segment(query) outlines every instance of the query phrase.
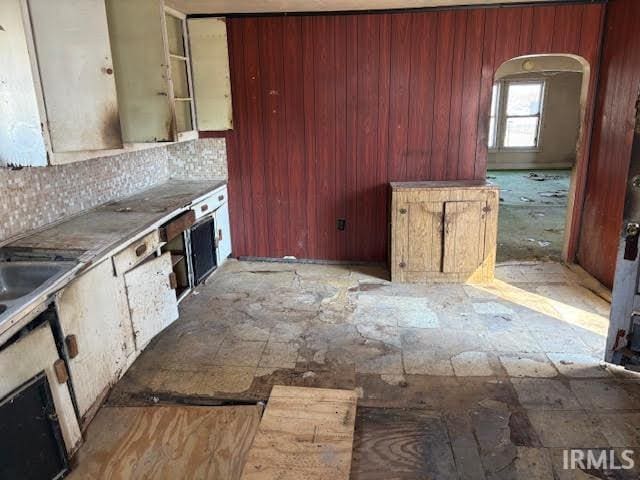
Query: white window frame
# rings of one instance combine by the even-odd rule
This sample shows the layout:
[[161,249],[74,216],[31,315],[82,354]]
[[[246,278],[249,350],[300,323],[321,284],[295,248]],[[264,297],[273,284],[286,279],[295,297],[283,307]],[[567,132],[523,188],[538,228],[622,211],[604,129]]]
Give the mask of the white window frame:
[[[495,142],[493,147],[489,147],[489,152],[539,152],[542,148],[542,140],[541,136],[547,92],[546,80],[542,78],[533,79],[529,78],[527,79],[517,79],[501,80],[495,83],[498,86],[497,91],[497,117],[494,126],[494,132],[489,132],[488,138],[495,134]],[[541,84],[540,103],[540,107],[538,115],[507,115],[506,112],[509,86],[514,84]],[[506,130],[506,125],[508,118],[526,118],[538,116],[538,122],[536,136],[536,145],[524,147],[509,147],[504,145],[504,138]]]

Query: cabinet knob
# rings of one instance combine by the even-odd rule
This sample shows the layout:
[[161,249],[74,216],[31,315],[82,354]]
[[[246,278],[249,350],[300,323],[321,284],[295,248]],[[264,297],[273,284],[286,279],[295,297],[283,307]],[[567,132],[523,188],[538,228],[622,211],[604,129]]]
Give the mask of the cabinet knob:
[[135,250],[135,253],[137,257],[139,257],[143,255],[146,251],[147,250],[147,246],[145,242],[144,244],[139,245]]
[[406,267],[406,263],[404,262],[400,262],[399,265],[400,268],[404,268]]
[[399,213],[401,214],[405,214],[407,213],[407,209],[403,208],[401,208],[400,210],[399,208]]
[[201,206],[201,211],[204,212],[208,210],[209,206],[206,204]]
[[219,195],[218,197],[218,201],[223,201],[224,199],[224,195]]
[[70,359],[74,358],[78,355],[79,351],[78,347],[77,338],[75,334],[70,334],[65,337],[65,342],[67,350],[67,353]]
[[53,365],[53,369],[59,384],[63,384],[68,381],[69,377],[65,362],[61,359],[57,359]]

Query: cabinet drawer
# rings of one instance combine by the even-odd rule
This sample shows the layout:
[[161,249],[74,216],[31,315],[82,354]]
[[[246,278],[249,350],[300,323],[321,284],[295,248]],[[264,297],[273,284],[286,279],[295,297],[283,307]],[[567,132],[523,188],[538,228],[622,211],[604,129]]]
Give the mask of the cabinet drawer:
[[116,275],[120,275],[131,269],[145,259],[159,247],[161,242],[160,237],[160,231],[154,230],[153,232],[134,242],[113,257],[113,262]]
[[223,204],[227,202],[227,189],[226,185],[217,190],[210,196],[200,202],[196,204],[192,207],[195,212],[196,220],[201,218],[212,213]]

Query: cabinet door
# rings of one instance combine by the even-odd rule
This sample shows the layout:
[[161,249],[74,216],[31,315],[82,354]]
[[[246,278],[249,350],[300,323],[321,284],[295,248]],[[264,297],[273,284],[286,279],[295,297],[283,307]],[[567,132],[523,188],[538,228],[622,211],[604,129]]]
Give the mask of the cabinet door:
[[440,272],[442,263],[442,240],[443,202],[419,202],[417,203],[407,203],[399,208],[404,212],[398,216],[406,222],[405,226],[407,233],[404,247],[405,255],[404,261],[405,265],[404,270],[408,272]]
[[28,23],[24,23],[21,0],[2,0],[0,4],[0,17],[3,29],[0,33],[0,94],[2,114],[0,116],[0,166],[45,166],[47,162],[47,154],[42,132],[38,98],[28,47],[27,39],[30,34]]
[[122,145],[115,84],[104,0],[28,0],[35,44],[53,152],[66,152],[120,148]]
[[111,260],[106,260],[81,276],[64,289],[57,302],[58,314],[63,336],[75,335],[78,348],[78,355],[69,359],[70,376],[73,383],[80,415],[84,416],[94,404],[120,377],[128,367],[128,358],[135,351],[123,276],[114,277]]
[[444,231],[444,248],[443,273],[464,273],[473,272],[481,265],[484,248],[484,240],[485,216],[484,209],[486,202],[478,201],[454,201],[444,203],[445,214],[444,219],[445,224]]
[[231,235],[229,214],[228,207],[226,203],[216,210],[215,215],[216,242],[217,248],[217,261],[219,267],[224,263],[231,253]]
[[107,13],[113,53],[123,137],[126,143],[174,141],[171,130],[172,121],[169,97],[168,66],[163,42],[162,11],[159,0],[106,0]]
[[208,17],[210,18],[191,18],[187,20],[191,53],[191,58],[196,111],[199,130],[217,131],[228,130],[232,128],[232,117],[231,94],[226,24],[224,18]]
[[153,337],[178,318],[177,300],[169,278],[172,272],[171,254],[167,252],[161,256],[148,261],[125,274],[125,280],[130,314],[134,332],[136,349],[141,350],[151,341]]

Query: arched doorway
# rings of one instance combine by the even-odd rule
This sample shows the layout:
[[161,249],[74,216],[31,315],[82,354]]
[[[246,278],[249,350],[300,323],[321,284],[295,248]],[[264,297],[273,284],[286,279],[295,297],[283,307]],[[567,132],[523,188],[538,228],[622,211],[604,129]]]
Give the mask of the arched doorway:
[[570,260],[568,251],[572,233],[571,228],[576,209],[576,187],[586,167],[581,150],[589,79],[589,65],[583,58],[572,55],[530,55],[512,59],[502,64],[496,72],[493,85],[488,138],[488,179],[501,187],[501,199],[498,247],[498,261],[555,260]]

